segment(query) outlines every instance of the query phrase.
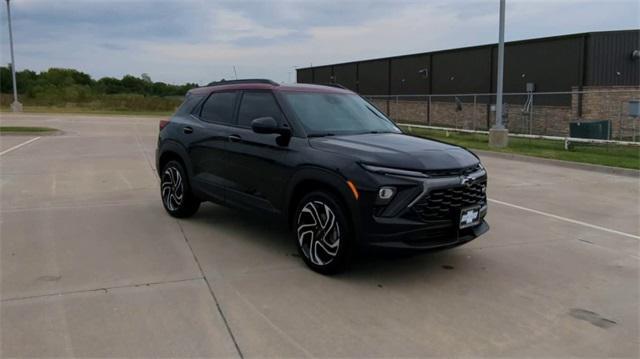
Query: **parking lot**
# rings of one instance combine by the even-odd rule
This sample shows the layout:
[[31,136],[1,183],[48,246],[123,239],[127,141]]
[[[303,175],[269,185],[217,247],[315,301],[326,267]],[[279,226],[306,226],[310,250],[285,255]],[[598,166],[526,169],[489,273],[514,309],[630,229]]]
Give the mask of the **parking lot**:
[[321,276],[304,267],[286,230],[251,215],[206,203],[192,219],[175,220],[163,212],[153,162],[158,118],[66,115],[2,115],[1,123],[55,127],[64,131],[15,147],[38,136],[0,136],[1,262],[1,353],[3,357],[47,356],[110,357],[136,356],[309,357],[486,356],[607,356],[636,357],[640,356],[639,305],[640,186],[638,178],[484,156],[490,177],[489,233],[477,240],[454,250],[405,257],[372,255],[359,259],[350,272],[332,277]]

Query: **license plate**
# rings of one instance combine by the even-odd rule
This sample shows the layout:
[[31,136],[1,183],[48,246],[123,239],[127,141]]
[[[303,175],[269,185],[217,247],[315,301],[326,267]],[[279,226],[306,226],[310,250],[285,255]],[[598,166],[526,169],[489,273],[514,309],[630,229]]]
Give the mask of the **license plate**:
[[475,206],[477,207],[473,207],[462,209],[460,216],[459,228],[461,229],[473,226],[479,223],[480,217],[480,206]]

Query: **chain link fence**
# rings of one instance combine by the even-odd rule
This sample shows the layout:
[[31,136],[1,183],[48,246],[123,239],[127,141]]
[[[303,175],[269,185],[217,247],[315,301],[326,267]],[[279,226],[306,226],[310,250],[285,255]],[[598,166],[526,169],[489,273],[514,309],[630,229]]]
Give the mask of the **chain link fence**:
[[[619,89],[557,92],[504,93],[505,112],[505,123],[511,133],[532,135],[572,137],[595,136],[601,140],[640,141],[640,120],[634,103],[640,100],[640,88],[623,88]],[[488,130],[495,122],[495,93],[479,94],[415,95],[381,96],[364,96],[396,122],[470,130]],[[597,128],[597,132],[584,130]]]

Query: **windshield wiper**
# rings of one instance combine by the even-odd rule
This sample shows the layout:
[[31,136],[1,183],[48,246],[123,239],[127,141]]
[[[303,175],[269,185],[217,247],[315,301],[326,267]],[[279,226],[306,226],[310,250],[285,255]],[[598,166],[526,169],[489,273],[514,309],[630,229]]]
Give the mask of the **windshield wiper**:
[[320,137],[335,136],[335,134],[333,133],[314,133],[306,135],[309,138]]
[[393,133],[398,133],[396,132],[384,130],[372,130],[365,133],[372,134],[376,134]]

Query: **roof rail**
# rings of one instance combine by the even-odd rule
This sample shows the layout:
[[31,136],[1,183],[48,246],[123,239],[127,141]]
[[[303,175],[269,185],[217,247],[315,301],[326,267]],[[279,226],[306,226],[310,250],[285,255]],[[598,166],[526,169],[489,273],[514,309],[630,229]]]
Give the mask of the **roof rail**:
[[345,86],[338,83],[320,83],[319,85],[327,86],[332,87],[348,90],[351,90]]
[[206,85],[208,86],[212,86],[229,85],[233,84],[252,83],[259,83],[268,84],[276,86],[280,86],[279,85],[278,83],[268,79],[239,79],[235,80],[224,80],[212,82]]

